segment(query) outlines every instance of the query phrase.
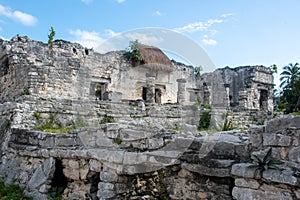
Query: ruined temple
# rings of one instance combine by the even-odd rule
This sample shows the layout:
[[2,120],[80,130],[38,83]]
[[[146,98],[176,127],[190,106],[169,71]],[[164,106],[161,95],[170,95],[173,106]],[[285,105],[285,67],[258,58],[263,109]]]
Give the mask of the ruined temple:
[[[7,184],[15,183],[25,188],[25,194],[36,199],[47,199],[50,192],[61,188],[63,199],[236,199],[300,199],[299,174],[300,152],[299,143],[300,117],[288,116],[265,122],[266,118],[272,118],[273,108],[273,77],[271,71],[263,66],[248,66],[233,68],[228,67],[196,77],[193,67],[171,60],[158,48],[140,44],[141,61],[136,62],[124,58],[125,51],[117,51],[101,54],[75,43],[60,40],[54,41],[52,45],[32,40],[27,37],[16,36],[9,41],[0,40],[0,179]],[[262,171],[256,178],[252,177],[255,170],[253,161],[254,155],[262,159],[271,147],[274,157],[282,161],[282,171],[270,170]],[[204,112],[211,113],[211,128],[218,132],[211,134],[196,129]],[[222,124],[231,119],[237,130],[220,132]],[[68,134],[50,132],[49,127],[54,131],[63,128],[70,128]]]

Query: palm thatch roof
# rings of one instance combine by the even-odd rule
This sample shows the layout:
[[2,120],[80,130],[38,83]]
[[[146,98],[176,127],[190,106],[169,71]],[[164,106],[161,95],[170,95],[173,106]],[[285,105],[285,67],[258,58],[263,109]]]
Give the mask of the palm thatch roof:
[[169,71],[169,72],[173,70],[173,65],[171,61],[169,59],[159,48],[152,46],[145,45],[143,44],[139,44],[139,49],[141,57],[142,63],[144,63],[140,66],[146,67],[152,70],[157,71]]

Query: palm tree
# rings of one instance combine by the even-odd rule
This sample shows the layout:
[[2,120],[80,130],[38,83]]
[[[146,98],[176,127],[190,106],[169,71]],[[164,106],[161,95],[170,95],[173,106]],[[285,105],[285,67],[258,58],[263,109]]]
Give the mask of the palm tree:
[[280,80],[281,82],[280,87],[283,89],[281,99],[280,97],[281,101],[282,102],[286,104],[286,113],[289,113],[298,110],[299,105],[300,91],[300,68],[299,63],[295,63],[295,64],[290,63],[289,65],[283,67],[283,72],[279,75],[281,75]]
[[295,64],[290,63],[289,65],[283,67],[283,71],[284,70],[280,75],[281,75],[280,80],[281,82],[280,87],[284,89],[288,89],[292,87],[300,76],[300,68],[299,63],[295,63]]

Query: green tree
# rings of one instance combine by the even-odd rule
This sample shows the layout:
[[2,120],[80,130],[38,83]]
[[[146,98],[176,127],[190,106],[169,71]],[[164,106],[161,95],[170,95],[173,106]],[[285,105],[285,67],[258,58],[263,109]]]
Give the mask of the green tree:
[[270,68],[273,74],[276,73],[277,74],[278,73],[278,69],[276,64],[274,64],[270,66]]
[[294,85],[296,80],[300,77],[300,68],[299,63],[295,63],[295,64],[290,63],[289,65],[283,67],[283,72],[279,75],[281,75],[280,80],[281,82],[280,87],[284,89],[286,88],[290,88]]
[[54,37],[56,33],[53,27],[51,25],[50,31],[49,29],[50,32],[48,36],[48,44],[52,46]]
[[196,77],[200,77],[202,68],[202,66],[197,66],[195,67],[194,68],[194,73]]
[[280,100],[285,106],[286,104],[286,113],[289,113],[294,111],[298,111],[300,108],[299,97],[300,99],[300,68],[299,63],[295,63],[295,64],[290,63],[289,65],[283,67],[283,72],[279,75],[281,75],[280,79],[281,83],[280,86],[282,89]]
[[136,61],[141,61],[141,54],[139,48],[140,44],[138,40],[133,40],[135,41],[130,41],[129,46],[126,50],[125,55],[124,53],[125,57],[129,60]]

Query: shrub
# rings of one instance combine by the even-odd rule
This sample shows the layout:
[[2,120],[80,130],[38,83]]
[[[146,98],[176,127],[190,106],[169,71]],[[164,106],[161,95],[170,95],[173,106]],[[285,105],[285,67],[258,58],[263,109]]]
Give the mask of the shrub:
[[27,86],[26,85],[23,89],[23,90],[21,94],[22,95],[30,95],[30,94],[29,90]]
[[267,153],[262,160],[259,157],[255,155],[253,155],[256,160],[255,162],[257,163],[256,165],[252,165],[249,167],[253,167],[256,168],[253,175],[253,176],[255,179],[258,174],[259,171],[260,173],[260,174],[264,171],[270,169],[280,170],[281,169],[277,166],[284,163],[283,162],[279,160],[275,159],[272,158],[272,148],[270,148]]
[[54,37],[56,33],[53,27],[51,25],[50,31],[49,29],[50,32],[48,36],[48,43],[51,47],[52,46]]
[[19,187],[19,186],[14,184],[6,186],[5,185],[3,181],[0,181],[0,199],[3,200],[21,200],[19,199],[26,200],[32,200],[32,198],[26,197],[25,198],[24,189]]
[[200,119],[198,129],[202,130],[203,129],[208,129],[210,125],[211,118],[211,114],[208,112],[204,111],[203,110],[202,115]]
[[138,42],[140,41],[136,40],[134,41],[130,41],[129,46],[126,50],[125,54],[124,54],[127,59],[133,61],[141,61],[141,54],[139,48],[140,43]]
[[231,118],[229,121],[228,117],[228,113],[226,113],[225,118],[224,125],[223,123],[222,131],[226,131],[233,130],[232,122]]
[[204,104],[203,107],[203,108],[208,109],[212,109],[212,106],[208,104]]
[[106,115],[101,119],[100,124],[113,123],[115,122],[114,118],[112,116],[108,116]]

